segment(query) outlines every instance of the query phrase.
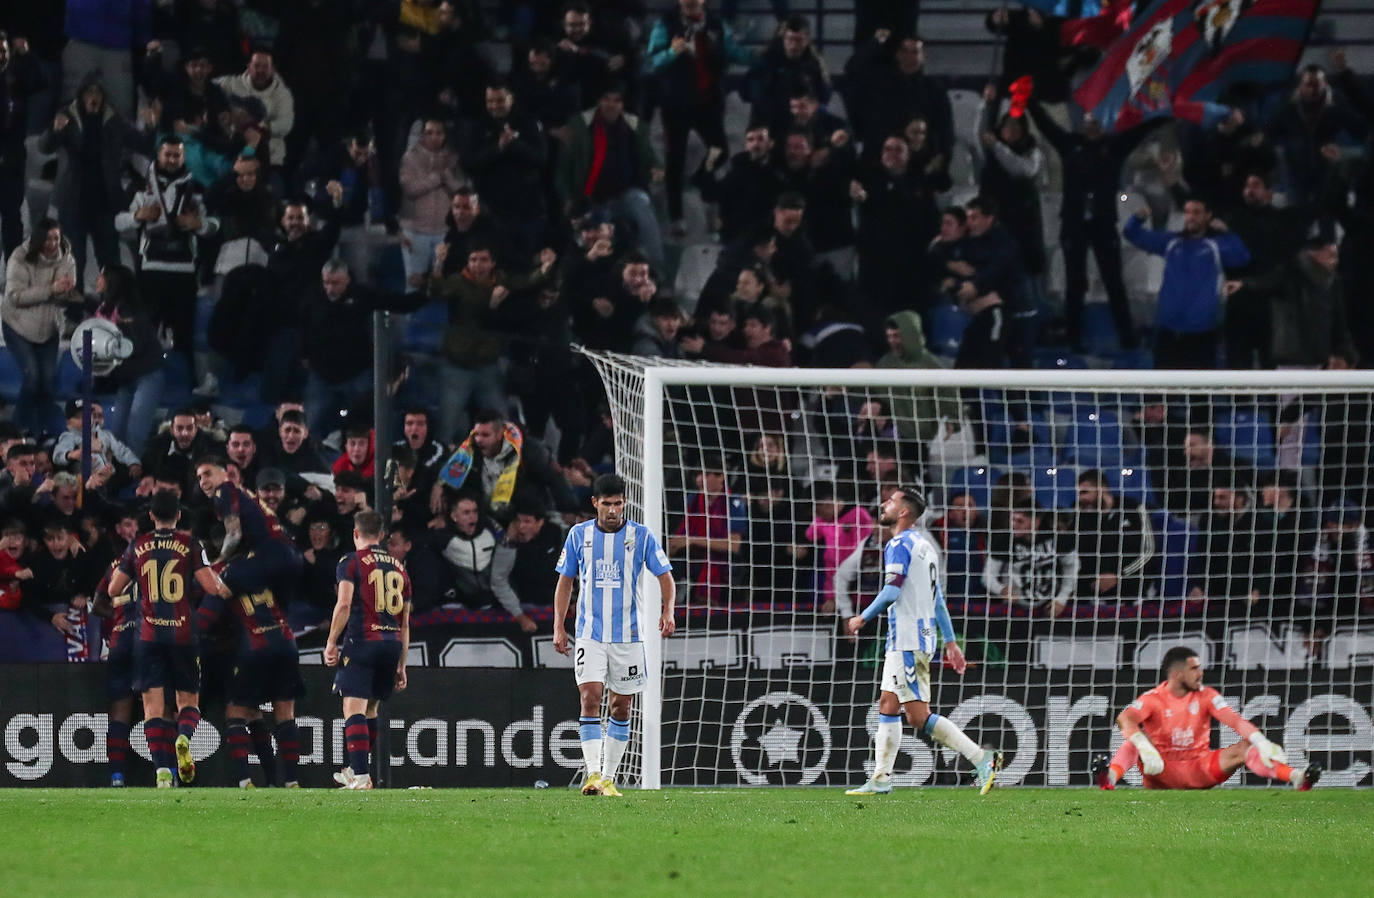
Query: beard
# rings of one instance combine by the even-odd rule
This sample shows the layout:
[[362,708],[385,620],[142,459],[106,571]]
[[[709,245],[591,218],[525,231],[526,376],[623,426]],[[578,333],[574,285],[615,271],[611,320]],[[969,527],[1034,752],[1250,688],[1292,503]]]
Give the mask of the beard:
[[897,517],[890,513],[885,512],[880,514],[879,519],[879,524],[885,527],[889,527],[895,525],[897,522]]

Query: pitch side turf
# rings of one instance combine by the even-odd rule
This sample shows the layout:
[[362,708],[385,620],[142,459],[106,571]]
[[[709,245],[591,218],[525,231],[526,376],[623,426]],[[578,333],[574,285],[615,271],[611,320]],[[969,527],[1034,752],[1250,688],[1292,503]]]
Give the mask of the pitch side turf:
[[836,789],[627,792],[624,798],[586,798],[562,789],[343,792],[221,789],[37,790],[0,790],[0,818],[8,835],[0,859],[0,895],[138,896],[293,895],[423,896],[436,894],[619,895],[1023,895],[1369,895],[1374,873],[1374,793],[1332,789],[1304,795],[1281,790],[1162,794],[1139,791],[1005,789],[980,799],[972,789],[905,791],[879,798],[849,799]]

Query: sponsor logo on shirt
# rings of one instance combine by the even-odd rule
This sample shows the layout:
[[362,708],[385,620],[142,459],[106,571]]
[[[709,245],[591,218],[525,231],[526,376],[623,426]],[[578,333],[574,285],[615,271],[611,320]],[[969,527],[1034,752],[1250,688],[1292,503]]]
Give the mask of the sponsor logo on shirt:
[[1176,728],[1172,730],[1171,737],[1172,744],[1175,748],[1182,749],[1191,748],[1195,741],[1193,728],[1188,727],[1186,728]]
[[594,586],[599,589],[608,588],[617,588],[621,586],[622,580],[621,567],[619,562],[613,559],[600,559],[595,561],[594,574]]

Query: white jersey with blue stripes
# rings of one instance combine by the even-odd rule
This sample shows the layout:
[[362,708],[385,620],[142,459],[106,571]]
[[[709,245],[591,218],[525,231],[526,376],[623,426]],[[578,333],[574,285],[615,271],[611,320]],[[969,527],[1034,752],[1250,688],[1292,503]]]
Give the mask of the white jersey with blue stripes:
[[576,525],[570,529],[556,567],[558,573],[577,580],[579,585],[575,638],[607,643],[631,643],[641,641],[638,613],[642,575],[646,568],[656,576],[672,571],[671,564],[650,530],[641,524],[629,520],[616,532],[607,532],[600,529],[594,519]]
[[908,529],[898,534],[886,543],[884,550],[885,582],[899,585],[900,595],[888,609],[888,629],[886,649],[890,651],[919,651],[934,655],[940,648],[935,612],[937,599],[942,599],[939,553],[933,543],[916,529]]

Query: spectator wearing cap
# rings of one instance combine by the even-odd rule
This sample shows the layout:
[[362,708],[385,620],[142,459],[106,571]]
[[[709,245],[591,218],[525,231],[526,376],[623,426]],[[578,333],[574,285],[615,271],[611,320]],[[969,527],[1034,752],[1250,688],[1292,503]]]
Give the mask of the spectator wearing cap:
[[456,152],[449,147],[446,127],[442,119],[431,117],[422,120],[419,140],[402,155],[399,174],[402,196],[399,218],[403,235],[403,259],[408,284],[429,272],[434,260],[435,249],[443,240],[445,233],[445,220],[449,211],[451,198],[465,181]]
[[259,470],[252,481],[244,481],[253,483],[256,496],[262,504],[276,516],[285,533],[294,541],[299,544],[303,535],[299,527],[305,519],[307,508],[297,499],[289,498],[286,493],[285,474],[278,468],[264,468]]
[[737,44],[730,27],[719,17],[706,9],[705,0],[678,0],[678,8],[664,13],[653,25],[645,55],[645,69],[657,83],[663,118],[667,159],[668,212],[675,230],[681,230],[683,214],[682,200],[687,142],[690,131],[695,131],[707,146],[708,152],[727,153],[728,145],[724,129],[725,71],[730,62],[750,67],[755,61],[753,52]]
[[616,218],[632,223],[634,230],[632,240],[640,245],[653,263],[661,268],[664,262],[662,235],[648,192],[650,181],[661,178],[660,162],[649,141],[649,123],[625,111],[624,87],[617,83],[603,88],[596,105],[575,115],[567,124],[568,140],[559,155],[559,168],[556,182],[559,194],[566,207],[579,197],[589,200],[593,206],[607,206]]
[[269,152],[272,165],[281,165],[286,158],[286,138],[292,131],[295,118],[295,105],[291,90],[276,72],[272,52],[265,47],[254,48],[244,72],[236,75],[226,75],[216,78],[215,82],[228,97],[253,98],[262,103],[265,113],[262,124],[268,138]]
[[[107,467],[117,476],[111,479],[114,488],[128,481],[138,482],[142,477],[142,465],[139,458],[132,450],[105,428],[103,408],[99,403],[91,403],[91,461],[90,470],[94,472]],[[82,455],[83,399],[69,400],[65,407],[66,429],[57,439],[52,448],[52,459],[56,469],[80,472]]]

